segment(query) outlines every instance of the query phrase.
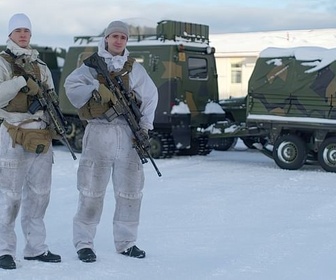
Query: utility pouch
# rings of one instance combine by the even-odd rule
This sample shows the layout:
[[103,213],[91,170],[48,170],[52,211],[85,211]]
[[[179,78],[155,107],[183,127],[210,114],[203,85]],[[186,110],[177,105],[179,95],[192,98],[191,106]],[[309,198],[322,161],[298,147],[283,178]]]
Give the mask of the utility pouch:
[[110,107],[108,104],[109,103],[101,104],[101,103],[94,100],[94,98],[90,98],[89,100],[83,107],[79,108],[78,113],[80,119],[83,120],[88,120],[99,117],[102,117],[103,115]]
[[24,93],[23,92],[19,92],[14,99],[12,99],[9,103],[4,109],[9,112],[13,112],[26,113],[28,110],[28,102],[27,95]]
[[[112,102],[102,104],[94,99],[92,96],[85,105],[78,109],[78,115],[81,120],[89,120],[95,118],[99,118],[103,117],[109,121],[113,121],[112,120],[119,115],[115,114],[113,110],[108,110],[114,106],[116,106],[117,100],[115,102],[111,100]],[[111,72],[110,74],[112,80],[115,80],[115,76],[121,76],[124,84],[126,88],[129,88],[129,77],[128,73],[131,72],[133,64],[135,60],[134,58],[128,57],[128,59],[125,63],[122,70],[118,72]],[[104,76],[98,73],[97,78],[100,84],[104,84],[107,86]],[[118,84],[115,85],[118,87]]]
[[20,126],[16,126],[9,124],[5,121],[3,123],[12,139],[12,147],[15,147],[15,143],[21,145],[26,151],[38,154],[47,152],[51,144],[52,140],[51,133],[49,129],[29,129],[21,128]]

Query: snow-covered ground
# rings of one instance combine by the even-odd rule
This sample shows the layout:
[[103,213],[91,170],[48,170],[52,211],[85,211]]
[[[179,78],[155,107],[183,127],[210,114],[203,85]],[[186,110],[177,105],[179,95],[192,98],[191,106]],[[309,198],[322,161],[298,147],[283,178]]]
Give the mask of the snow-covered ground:
[[296,171],[280,170],[272,160],[255,150],[247,150],[240,141],[234,150],[225,152],[213,151],[207,156],[179,157],[155,161],[163,175],[159,178],[150,163],[145,164],[146,180],[138,241],[137,245],[148,253],[146,259],[131,259],[115,253],[112,235],[112,220],[114,209],[114,200],[111,184],[106,195],[104,210],[95,241],[95,247],[98,258],[96,263],[83,263],[79,261],[72,243],[72,221],[77,205],[76,174],[78,160],[74,161],[65,147],[56,145],[52,197],[46,216],[47,232],[47,242],[52,252],[62,254],[62,263],[52,264],[22,260],[23,241],[19,220],[16,227],[18,236],[17,269],[12,271],[0,270],[0,279],[31,280],[45,280],[49,279],[66,280],[142,279],[179,280],[191,279],[196,280],[216,279],[235,280],[336,280],[336,174],[326,172],[317,166],[306,166]]

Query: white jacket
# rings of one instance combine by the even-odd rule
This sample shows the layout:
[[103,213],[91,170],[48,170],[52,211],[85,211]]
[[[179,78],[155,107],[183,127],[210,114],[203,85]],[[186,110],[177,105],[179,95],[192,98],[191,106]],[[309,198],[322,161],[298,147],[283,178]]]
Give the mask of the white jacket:
[[[156,86],[142,65],[135,61],[132,70],[129,74],[129,80],[130,90],[134,91],[138,100],[140,100],[141,104],[140,110],[143,116],[142,117],[139,124],[143,129],[153,129],[153,123],[155,115],[155,112],[158,100],[158,94]],[[66,94],[72,104],[77,108],[81,107],[91,98],[93,90],[98,90],[99,84],[98,80],[96,79],[97,73],[94,69],[90,68],[83,64],[78,68],[76,69],[66,78],[64,86],[66,91]],[[126,48],[122,56],[114,56],[105,50],[105,41],[103,37],[98,46],[98,55],[104,58],[110,72],[113,71],[120,71],[127,60],[129,53]]]
[[[27,84],[23,76],[13,77],[12,66],[4,58],[0,56],[0,118],[5,119],[10,123],[18,123],[28,119],[35,119],[39,118],[46,119],[43,111],[38,111],[33,115],[28,112],[24,113],[8,112],[2,109],[7,106],[10,101],[15,97],[22,87],[26,86]],[[35,61],[37,60],[41,63],[38,64],[40,69],[41,75],[41,82],[47,84],[49,89],[53,89],[54,86],[51,73],[46,64],[37,58],[38,54],[37,50],[29,48],[21,48],[11,40],[9,38],[7,42],[7,47],[13,54],[19,56],[24,54],[27,61]]]

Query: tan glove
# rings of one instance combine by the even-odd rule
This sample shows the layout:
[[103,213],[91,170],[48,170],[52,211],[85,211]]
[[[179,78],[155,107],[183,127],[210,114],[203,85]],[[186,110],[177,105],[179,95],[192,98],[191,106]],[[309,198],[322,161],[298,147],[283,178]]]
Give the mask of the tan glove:
[[112,104],[116,104],[117,100],[117,99],[113,93],[103,84],[100,84],[98,90],[100,97],[100,103],[102,104],[109,103],[111,100]]
[[26,79],[25,75],[24,77],[26,80],[27,85],[28,89],[27,91],[26,89],[26,94],[29,95],[33,96],[38,94],[39,90],[40,90],[39,86],[32,78],[28,77]]

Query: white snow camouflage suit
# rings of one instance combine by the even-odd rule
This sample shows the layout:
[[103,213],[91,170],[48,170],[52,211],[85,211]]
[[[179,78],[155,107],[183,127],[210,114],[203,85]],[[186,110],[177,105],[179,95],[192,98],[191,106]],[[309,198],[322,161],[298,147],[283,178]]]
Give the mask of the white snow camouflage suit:
[[[144,179],[143,167],[136,151],[132,146],[132,132],[124,118],[120,116],[109,122],[101,117],[88,120],[83,140],[83,149],[80,160],[77,176],[77,187],[79,191],[78,209],[73,222],[73,242],[77,251],[83,248],[89,248],[94,249],[94,238],[102,213],[105,194],[111,175],[116,205],[113,220],[113,230],[115,247],[117,252],[121,252],[134,245],[137,237]],[[141,101],[140,110],[143,116],[138,124],[144,129],[153,129],[154,115],[158,100],[157,88],[142,66],[134,61],[132,70],[129,74],[129,88],[135,91],[137,100]],[[80,108],[91,98],[93,90],[98,90],[99,84],[96,71],[83,64],[68,76],[64,84],[68,98],[76,108]],[[98,45],[98,55],[104,58],[109,71],[120,71],[127,60],[129,52],[125,49],[123,56],[113,56],[105,50],[104,37]]]
[[[43,221],[50,197],[51,183],[51,174],[53,158],[52,146],[50,146],[47,153],[38,154],[25,151],[22,146],[17,144],[12,148],[12,140],[3,123],[0,127],[0,238],[0,255],[9,254],[15,257],[16,253],[17,239],[14,229],[15,225],[15,221],[21,207],[21,224],[25,240],[24,257],[31,257],[42,254],[49,249],[45,243],[46,233],[44,221]],[[9,103],[18,93],[22,87],[26,86],[26,82],[23,76],[19,76],[13,77],[12,65],[0,56],[0,118],[4,119],[8,124],[18,125],[29,119],[33,119],[37,120],[22,125],[23,128],[36,128],[41,129],[45,128],[48,122],[48,118],[42,110],[37,111],[34,115],[30,113],[9,112],[4,109]],[[50,71],[43,62],[37,59],[38,53],[36,50],[29,48],[21,48],[8,38],[7,44],[7,48],[16,56],[24,55],[23,58],[30,63],[37,60],[39,61],[40,80],[47,85],[49,89],[53,89],[54,87]]]

